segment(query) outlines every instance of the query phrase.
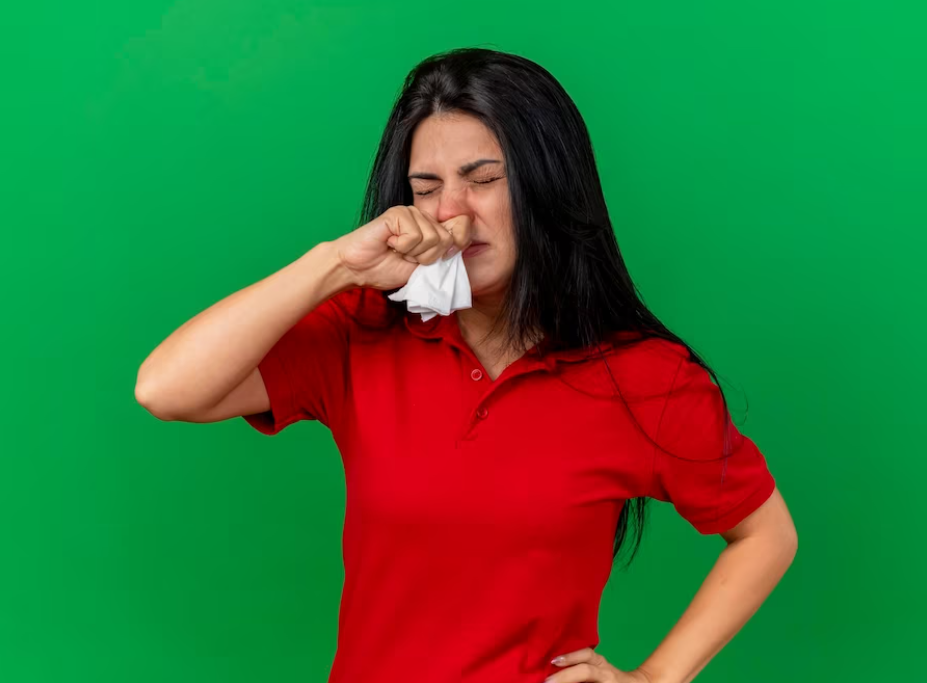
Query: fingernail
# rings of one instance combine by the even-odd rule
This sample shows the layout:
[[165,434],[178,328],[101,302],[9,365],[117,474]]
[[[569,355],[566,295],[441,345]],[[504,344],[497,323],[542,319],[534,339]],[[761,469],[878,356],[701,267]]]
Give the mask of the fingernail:
[[563,656],[559,656],[550,661],[552,662],[550,663],[557,665],[561,665],[565,662],[565,658]]
[[456,245],[451,247],[450,247],[443,258],[446,260],[446,259],[450,258],[457,252],[457,248]]

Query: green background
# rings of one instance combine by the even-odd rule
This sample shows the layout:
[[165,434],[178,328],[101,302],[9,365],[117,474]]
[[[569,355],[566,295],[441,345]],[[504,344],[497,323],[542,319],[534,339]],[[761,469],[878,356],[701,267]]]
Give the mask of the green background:
[[[137,368],[153,347],[197,311],[288,264],[315,244],[355,228],[366,175],[386,117],[404,75],[420,58],[455,46],[485,46],[522,54],[547,67],[572,95],[588,122],[619,243],[648,304],[724,376],[736,421],[764,450],[797,523],[801,545],[794,565],[760,612],[699,677],[699,681],[832,681],[919,680],[927,604],[922,492],[927,468],[923,443],[925,194],[927,60],[923,41],[927,16],[917,2],[802,2],[492,3],[343,3],[210,0],[38,3],[4,6],[0,34],[3,91],[0,202],[4,299],[4,434],[0,476],[0,680],[5,682],[324,681],[335,648],[344,493],[339,455],[323,425],[303,422],[268,440],[239,419],[208,425],[159,422],[133,400]],[[724,544],[719,537],[701,537],[666,505],[656,505],[642,553],[628,572],[614,572],[601,607],[599,651],[621,668],[636,666],[672,625]]]

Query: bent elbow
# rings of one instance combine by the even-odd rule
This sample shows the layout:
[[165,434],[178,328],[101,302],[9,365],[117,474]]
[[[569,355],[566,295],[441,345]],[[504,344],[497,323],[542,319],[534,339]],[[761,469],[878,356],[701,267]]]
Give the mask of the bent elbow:
[[786,570],[791,566],[797,554],[798,546],[798,535],[794,524],[791,523],[782,527],[776,535],[776,544],[777,554]]
[[798,536],[796,528],[793,523],[791,530],[791,532],[787,539],[788,546],[790,553],[790,557],[792,560],[796,556],[798,548]]
[[153,416],[162,421],[174,421],[178,420],[177,411],[172,409],[168,401],[164,400],[152,386],[148,383],[136,382],[134,394],[136,402],[147,410]]

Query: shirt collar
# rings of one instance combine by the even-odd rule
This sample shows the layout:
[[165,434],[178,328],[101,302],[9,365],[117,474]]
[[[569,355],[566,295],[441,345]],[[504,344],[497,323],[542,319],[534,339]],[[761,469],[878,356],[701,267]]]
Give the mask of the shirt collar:
[[[612,351],[617,346],[615,341],[640,334],[635,331],[622,331],[614,333],[609,339],[601,341],[597,346],[565,349],[552,349],[550,339],[546,337],[527,351],[528,359],[553,370],[558,363],[575,363]],[[441,340],[462,348],[469,346],[463,338],[455,313],[446,316],[436,315],[427,321],[423,321],[420,314],[406,312],[403,317],[405,326],[411,334],[424,339]]]

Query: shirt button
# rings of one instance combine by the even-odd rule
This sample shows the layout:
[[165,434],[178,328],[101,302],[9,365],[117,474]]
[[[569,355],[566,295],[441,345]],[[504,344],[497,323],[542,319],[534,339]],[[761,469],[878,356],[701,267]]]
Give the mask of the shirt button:
[[478,409],[477,414],[479,418],[484,419],[488,416],[488,410],[484,407],[482,407]]
[[473,369],[471,372],[471,378],[475,381],[479,381],[482,377],[483,376],[481,370],[477,369]]

